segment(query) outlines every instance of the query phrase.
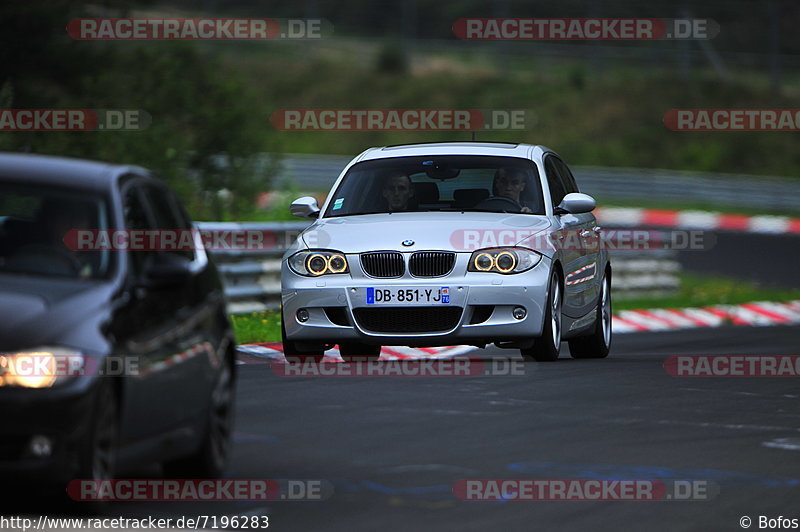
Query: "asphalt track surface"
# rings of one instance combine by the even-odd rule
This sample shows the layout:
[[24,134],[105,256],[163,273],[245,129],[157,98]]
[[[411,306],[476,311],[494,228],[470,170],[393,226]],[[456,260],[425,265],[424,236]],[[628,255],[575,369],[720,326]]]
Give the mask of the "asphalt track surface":
[[[785,437],[800,442],[800,389],[797,378],[678,378],[669,376],[662,366],[666,356],[680,354],[797,355],[800,326],[735,327],[615,336],[611,358],[592,361],[571,360],[564,344],[559,362],[524,364],[524,375],[464,377],[283,377],[273,374],[268,364],[240,366],[235,443],[229,478],[325,479],[333,484],[335,493],[326,501],[217,502],[213,503],[122,502],[110,504],[101,514],[111,516],[269,515],[271,530],[595,530],[740,530],[739,519],[747,514],[758,527],[758,515],[800,517],[800,453],[763,444]],[[709,501],[531,501],[467,502],[456,499],[450,490],[457,478],[532,478],[681,479],[709,481],[719,486],[719,494]],[[517,360],[516,351],[491,349],[474,351],[469,356]],[[142,477],[159,476],[160,470],[135,472]],[[40,506],[25,513],[52,512]]]
[[[662,368],[667,356],[725,354],[800,355],[800,326],[769,327],[729,327],[616,335],[610,358],[596,361],[572,361],[565,344],[557,363],[524,363],[524,375],[464,377],[279,377],[265,364],[239,366],[236,431],[229,478],[325,479],[333,485],[334,495],[326,501],[213,502],[118,502],[100,509],[99,516],[155,517],[269,515],[270,530],[460,530],[741,530],[740,517],[749,516],[757,530],[759,516],[800,518],[800,389],[798,378],[675,378]],[[466,502],[452,496],[454,481],[474,478],[597,479],[674,479],[710,481],[720,490],[711,501],[540,501]],[[686,271],[728,274],[780,287],[800,286],[795,266],[800,262],[800,248],[792,237],[719,233],[714,250],[679,254]],[[69,506],[34,498],[4,500],[2,514],[98,516],[81,502]],[[520,360],[516,352],[490,348],[465,355],[485,359]],[[160,478],[160,468],[122,473],[126,477]],[[789,449],[765,445],[783,439],[793,443]]]

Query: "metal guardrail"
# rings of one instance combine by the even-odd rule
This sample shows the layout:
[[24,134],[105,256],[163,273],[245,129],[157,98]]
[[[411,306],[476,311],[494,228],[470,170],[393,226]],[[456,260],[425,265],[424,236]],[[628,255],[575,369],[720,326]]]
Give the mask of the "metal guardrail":
[[219,249],[209,250],[209,254],[220,272],[228,301],[229,312],[237,314],[277,308],[280,303],[280,275],[281,257],[286,249],[310,223],[304,222],[269,222],[265,223],[205,222],[199,222],[195,224],[200,231],[256,231],[260,233],[274,236],[259,249]]
[[[279,308],[281,288],[280,281],[281,256],[298,234],[310,224],[305,222],[241,223],[203,222],[196,224],[200,230],[231,231],[254,231],[275,236],[264,249],[245,250],[239,249],[215,250],[210,253],[222,276],[230,312],[236,314]],[[614,275],[612,279],[612,288],[623,297],[631,297],[672,292],[680,286],[677,274],[680,268],[675,251],[665,250],[640,252],[628,251],[612,252]]]
[[[721,207],[728,206],[754,208],[770,211],[778,209],[800,211],[800,179],[740,174],[717,174],[654,169],[616,168],[587,166],[572,167],[582,191],[600,198],[629,199],[655,199],[670,202],[698,203]],[[344,156],[304,154],[287,154],[283,156],[275,184],[288,184],[307,190],[328,190],[351,158]]]

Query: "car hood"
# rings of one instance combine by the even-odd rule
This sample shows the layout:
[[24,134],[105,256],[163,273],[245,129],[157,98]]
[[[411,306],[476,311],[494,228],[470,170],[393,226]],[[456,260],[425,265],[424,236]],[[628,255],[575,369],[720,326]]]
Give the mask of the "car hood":
[[[444,250],[467,251],[500,245],[514,245],[531,235],[549,228],[551,224],[545,216],[513,214],[463,212],[426,212],[422,213],[402,213],[363,215],[321,219],[305,231],[302,236],[304,244],[310,248],[334,249],[346,253],[357,253],[376,250],[398,250],[405,251],[428,250]],[[411,245],[403,244],[412,241]]]
[[78,348],[94,349],[94,345],[74,345],[78,330],[96,323],[110,296],[111,287],[105,283],[75,281],[2,274],[0,278],[0,351],[8,351],[47,345],[63,345]]

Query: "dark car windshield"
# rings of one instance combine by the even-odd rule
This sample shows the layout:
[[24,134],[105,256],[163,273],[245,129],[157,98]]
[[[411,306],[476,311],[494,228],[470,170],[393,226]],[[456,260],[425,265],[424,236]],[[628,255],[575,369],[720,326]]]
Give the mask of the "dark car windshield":
[[32,185],[0,183],[0,273],[11,273],[79,279],[91,279],[107,277],[110,269],[110,252],[80,245],[79,237],[89,231],[93,232],[108,229],[108,218],[106,204],[101,196],[86,192],[48,188]]
[[544,214],[544,205],[538,172],[534,162],[523,158],[483,156],[425,156],[389,158],[358,163],[349,170],[333,195],[324,216],[331,217],[376,213],[439,211],[475,211]]

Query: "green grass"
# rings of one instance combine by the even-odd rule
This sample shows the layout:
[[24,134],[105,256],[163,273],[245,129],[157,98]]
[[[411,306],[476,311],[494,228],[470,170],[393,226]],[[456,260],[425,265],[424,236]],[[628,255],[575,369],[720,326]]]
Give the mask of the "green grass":
[[[800,173],[800,163],[794,134],[777,132],[676,132],[667,130],[661,121],[666,110],[674,108],[795,108],[800,85],[800,78],[789,72],[782,95],[771,92],[761,72],[738,72],[730,84],[722,84],[700,66],[693,76],[684,80],[669,68],[636,69],[620,63],[608,64],[601,75],[580,61],[502,55],[502,46],[487,46],[480,53],[442,51],[415,45],[408,74],[380,72],[373,61],[383,43],[336,37],[319,42],[276,42],[267,47],[246,43],[226,43],[206,49],[243,77],[246,86],[258,95],[250,103],[253,113],[263,118],[265,136],[276,150],[289,153],[322,153],[354,156],[366,147],[416,142],[470,139],[468,132],[318,131],[279,131],[268,120],[277,109],[402,108],[521,109],[530,112],[527,130],[478,132],[477,139],[545,144],[559,151],[570,165],[618,166],[797,177]],[[674,209],[722,210],[742,214],[766,214],[756,209],[677,202],[653,198],[642,201],[619,200],[598,195],[599,203]],[[291,220],[287,213],[253,213],[252,220]],[[796,212],[775,209],[768,214],[798,216]],[[362,60],[352,61],[356,52]]]
[[[758,301],[787,301],[800,299],[800,290],[787,290],[765,289],[756,284],[737,279],[681,274],[681,288],[678,294],[662,297],[631,299],[614,298],[614,311],[659,308],[674,308],[697,307],[724,304],[737,304]],[[280,314],[277,310],[260,312],[233,316],[232,318],[238,343],[280,342]]]
[[692,274],[680,274],[681,283],[679,292],[674,295],[650,298],[621,299],[617,296],[614,301],[614,311],[655,308],[679,308],[729,304],[738,304],[756,301],[774,301],[779,302],[800,299],[800,290],[774,289],[761,287],[756,283],[733,278],[715,277]]
[[[668,69],[638,69],[610,63],[601,75],[580,61],[556,61],[542,57],[503,56],[501,47],[487,47],[479,53],[428,50],[422,45],[414,47],[408,74],[380,72],[374,64],[380,45],[372,41],[371,46],[359,48],[360,41],[335,36],[322,42],[277,42],[270,46],[231,43],[206,49],[243,77],[246,85],[257,95],[249,104],[253,114],[263,117],[264,131],[273,146],[284,152],[345,154],[354,155],[369,146],[415,142],[469,139],[468,132],[316,131],[279,131],[269,123],[270,114],[279,109],[405,108],[522,109],[530,112],[527,130],[478,132],[478,139],[546,144],[560,152],[570,164],[691,170],[792,176],[800,176],[800,161],[796,148],[796,134],[776,132],[676,132],[667,130],[661,121],[666,111],[673,108],[796,108],[798,78],[793,74],[786,79],[783,94],[774,94],[766,84],[752,82],[766,77],[758,71],[743,72],[729,84],[721,84],[712,73],[699,69],[687,80]],[[354,62],[354,52],[362,59]]]
[[231,316],[238,344],[247,343],[276,342],[281,342],[281,319],[279,311],[264,311],[235,315]]

